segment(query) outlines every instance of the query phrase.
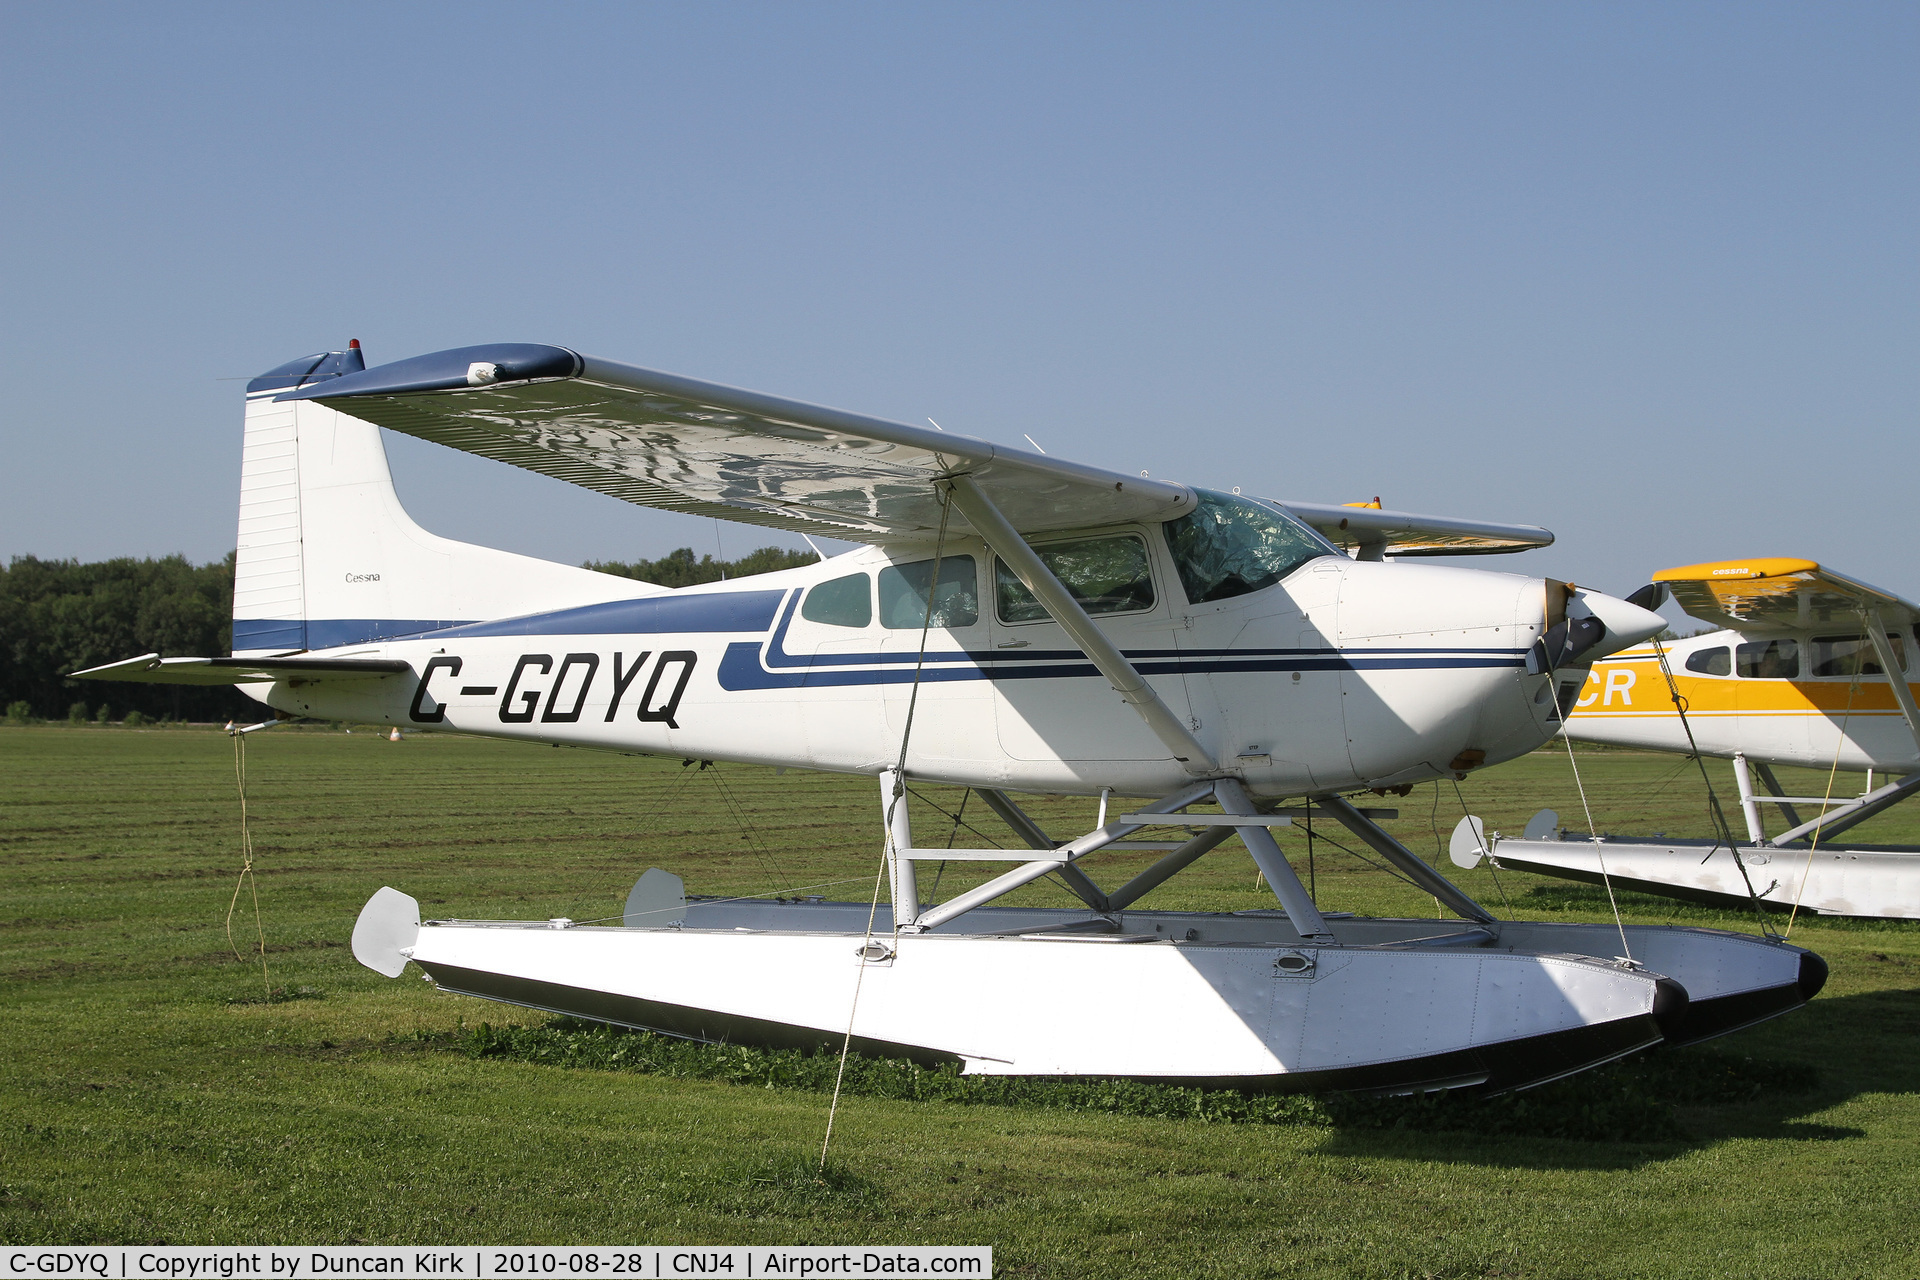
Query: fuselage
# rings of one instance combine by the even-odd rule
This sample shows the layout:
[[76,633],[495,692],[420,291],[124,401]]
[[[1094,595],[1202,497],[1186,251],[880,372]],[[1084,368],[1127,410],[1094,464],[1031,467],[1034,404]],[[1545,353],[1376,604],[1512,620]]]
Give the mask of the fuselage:
[[[895,762],[911,715],[907,772],[931,780],[1032,792],[1165,794],[1192,780],[1131,708],[977,540],[953,540],[942,551],[932,621],[923,638],[932,549],[872,547],[778,574],[403,636],[383,635],[378,620],[362,621],[367,641],[313,651],[315,656],[376,656],[407,661],[411,675],[252,685],[252,695],[289,714],[607,749],[871,774]],[[1555,693],[1581,673],[1529,673],[1528,652],[1544,627],[1544,579],[1430,564],[1357,562],[1335,552],[1311,556],[1274,584],[1195,604],[1159,524],[1036,536],[1036,549],[1066,558],[1121,546],[1133,576],[1088,606],[1103,630],[1229,773],[1265,797],[1417,782],[1507,760],[1546,742],[1559,727]],[[1618,621],[1654,617],[1622,602],[1588,596]]]
[[[1738,755],[1766,764],[1910,773],[1920,770],[1920,754],[1895,698],[1893,689],[1860,629],[1843,624],[1749,633],[1724,630],[1663,643],[1674,686],[1670,689],[1653,645],[1636,646],[1594,663],[1566,725],[1567,736],[1582,741],[1726,757]],[[1914,663],[1897,631],[1891,637],[1910,677]],[[1684,727],[1672,700],[1675,692],[1684,700],[1687,723]]]

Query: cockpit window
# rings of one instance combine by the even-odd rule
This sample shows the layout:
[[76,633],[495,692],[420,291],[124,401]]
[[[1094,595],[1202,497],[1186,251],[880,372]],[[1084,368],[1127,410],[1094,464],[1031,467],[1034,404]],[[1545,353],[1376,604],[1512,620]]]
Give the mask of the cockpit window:
[[[927,560],[884,568],[878,576],[881,623],[888,629],[920,629],[928,619],[928,588],[933,579],[934,561]],[[944,629],[974,625],[978,620],[977,570],[974,558],[969,555],[949,555],[940,560],[939,581],[933,593],[931,627]]]
[[[1856,675],[1880,675],[1885,674],[1871,640],[1862,635],[1814,637],[1812,644],[1812,674],[1817,677],[1848,677]],[[1903,636],[1893,631],[1888,637],[1896,659],[1904,672],[1905,664]]]
[[1729,676],[1732,672],[1732,651],[1725,645],[1696,651],[1689,655],[1685,664],[1687,671],[1717,676]]
[[1798,644],[1791,638],[1742,643],[1737,648],[1737,673],[1744,678],[1797,679],[1799,674]]
[[802,617],[810,621],[835,626],[863,628],[871,624],[873,613],[870,580],[864,572],[819,583],[808,591],[801,609]]
[[[1134,612],[1152,608],[1155,600],[1146,544],[1135,536],[1118,536],[1039,545],[1034,551],[1090,615]],[[1046,620],[1047,611],[1002,561],[995,560],[997,610],[1000,621],[1010,623]]]
[[1196,510],[1164,525],[1165,535],[1190,603],[1222,600],[1254,592],[1276,583],[1309,560],[1339,552],[1309,527],[1271,505],[1235,495],[1199,490]]

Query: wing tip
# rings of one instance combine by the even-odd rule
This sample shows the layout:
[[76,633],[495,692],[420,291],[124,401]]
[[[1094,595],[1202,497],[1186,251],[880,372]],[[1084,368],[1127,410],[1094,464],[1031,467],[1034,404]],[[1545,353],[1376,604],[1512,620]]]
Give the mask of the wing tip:
[[275,398],[282,401],[342,399],[360,396],[419,394],[539,380],[578,377],[584,367],[583,357],[571,349],[550,344],[496,343],[449,349],[397,361],[296,388]]
[[1735,581],[1757,580],[1803,573],[1819,573],[1822,567],[1818,562],[1797,557],[1761,557],[1742,560],[1727,560],[1686,565],[1661,570],[1652,575],[1651,582]]

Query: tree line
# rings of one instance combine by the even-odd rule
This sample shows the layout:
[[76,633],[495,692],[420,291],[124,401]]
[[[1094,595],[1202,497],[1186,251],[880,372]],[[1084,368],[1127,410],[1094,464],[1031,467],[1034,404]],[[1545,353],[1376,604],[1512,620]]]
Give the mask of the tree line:
[[[0,567],[0,701],[11,719],[119,720],[134,712],[137,719],[221,722],[258,713],[259,705],[229,686],[197,687],[69,680],[65,673],[149,653],[165,656],[225,656],[230,653],[234,555],[199,566],[178,555],[154,559],[119,558],[89,563],[21,556]],[[657,560],[588,562],[589,569],[672,588],[750,576],[812,563],[815,554],[765,546],[735,560],[719,560],[682,547]]]

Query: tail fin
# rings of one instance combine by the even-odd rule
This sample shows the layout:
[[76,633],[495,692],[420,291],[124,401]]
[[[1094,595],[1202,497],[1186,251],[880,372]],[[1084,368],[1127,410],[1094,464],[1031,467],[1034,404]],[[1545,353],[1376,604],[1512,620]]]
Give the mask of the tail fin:
[[250,656],[351,645],[461,623],[630,598],[663,590],[648,584],[439,537],[415,525],[397,499],[378,427],[309,401],[276,402],[285,391],[362,370],[364,362],[357,339],[347,349],[302,357],[255,379],[248,385],[234,590],[233,653]]

